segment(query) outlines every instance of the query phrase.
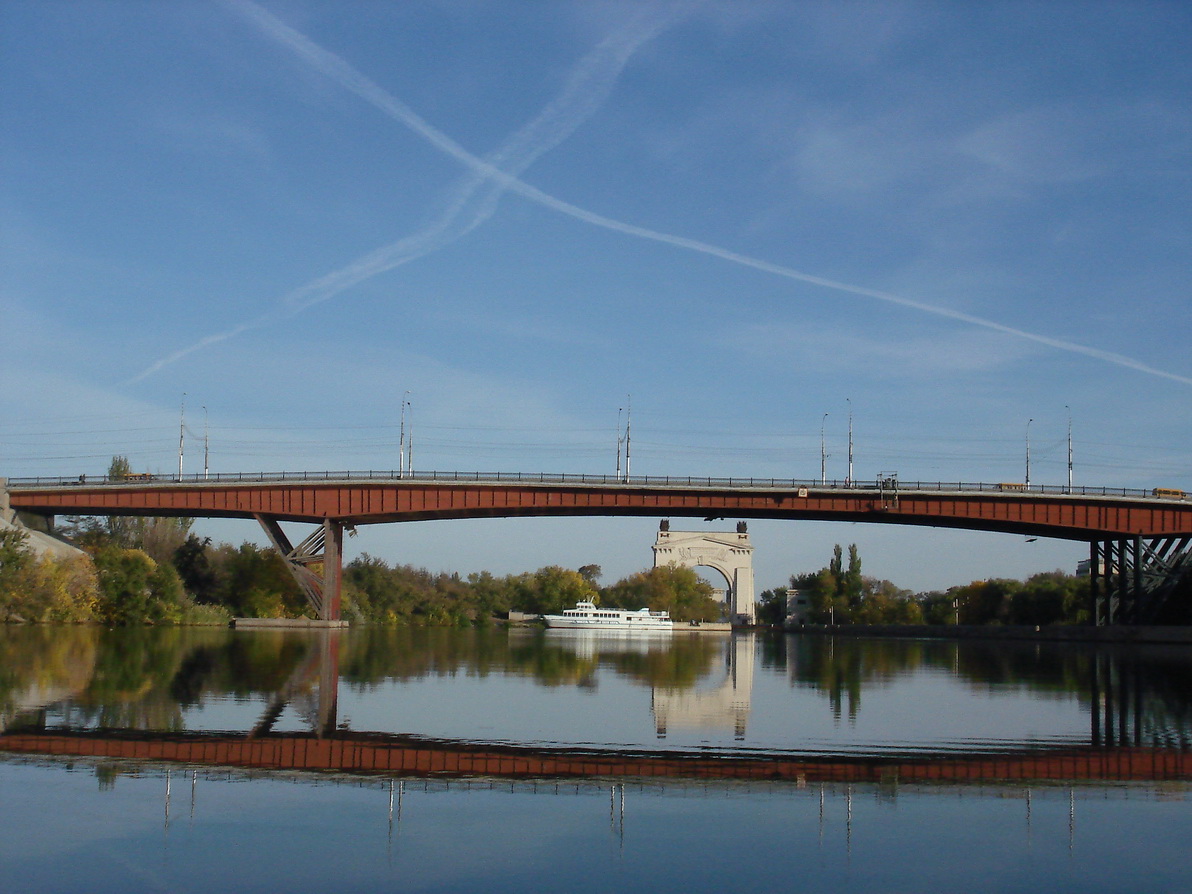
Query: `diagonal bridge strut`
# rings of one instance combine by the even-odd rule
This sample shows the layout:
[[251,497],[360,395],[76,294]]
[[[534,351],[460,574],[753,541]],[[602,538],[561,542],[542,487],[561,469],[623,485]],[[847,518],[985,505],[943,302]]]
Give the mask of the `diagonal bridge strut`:
[[340,619],[342,569],[343,523],[327,518],[296,546],[292,545],[276,518],[260,514],[255,516],[301,589],[319,619],[327,621]]

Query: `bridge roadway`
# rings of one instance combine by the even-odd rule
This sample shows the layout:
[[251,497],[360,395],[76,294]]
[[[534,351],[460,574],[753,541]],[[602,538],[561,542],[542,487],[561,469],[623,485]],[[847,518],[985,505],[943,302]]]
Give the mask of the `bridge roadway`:
[[321,523],[329,519],[348,525],[436,519],[531,516],[634,515],[828,520],[966,528],[1082,540],[1108,536],[1160,536],[1192,533],[1192,500],[1179,496],[1155,496],[1153,491],[1088,487],[1072,489],[1011,484],[897,482],[893,480],[847,484],[775,479],[652,476],[627,479],[595,475],[565,475],[429,473],[400,477],[390,472],[327,472],[170,478],[145,476],[119,480],[43,478],[9,479],[7,485],[12,509],[49,515],[84,514],[255,518],[262,515],[284,521]]
[[[5,509],[52,516],[63,514],[257,518],[285,558],[322,618],[337,618],[343,528],[366,524],[437,519],[546,516],[630,516],[821,520],[948,527],[1088,541],[1093,567],[1124,567],[1132,563],[1126,543],[1134,541],[1133,568],[1143,568],[1140,538],[1165,543],[1164,550],[1183,556],[1192,538],[1192,502],[1181,491],[1037,486],[884,480],[851,483],[742,478],[632,477],[578,475],[352,472],[229,474],[168,478],[143,475],[114,481],[79,478],[9,479],[4,489]],[[319,524],[321,529],[294,548],[278,525],[281,521]]]
[[516,779],[612,778],[860,783],[984,783],[1037,781],[1192,781],[1192,752],[1141,746],[1078,747],[971,754],[946,753],[902,756],[794,755],[735,756],[666,752],[632,753],[594,749],[581,752],[537,747],[426,740],[418,737],[370,733],[338,732],[328,738],[310,734],[152,733],[129,731],[74,732],[41,730],[0,734],[0,754],[52,757],[82,757],[271,770],[442,778],[494,777]]

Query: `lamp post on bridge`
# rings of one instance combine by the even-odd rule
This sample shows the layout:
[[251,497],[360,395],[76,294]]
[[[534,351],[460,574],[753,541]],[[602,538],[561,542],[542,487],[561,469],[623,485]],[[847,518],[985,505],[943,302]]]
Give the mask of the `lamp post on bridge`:
[[204,414],[204,480],[209,479],[209,434],[208,413],[206,405],[202,407]]
[[851,406],[851,399],[845,398],[848,405],[848,471],[846,481],[846,486],[852,486],[853,480],[853,416]]
[[404,477],[405,467],[406,441],[405,428],[406,409],[409,404],[408,396],[412,393],[407,389],[403,394],[401,402],[401,410],[399,436],[399,459],[398,478]]
[[1065,405],[1065,408],[1068,412],[1067,460],[1068,474],[1068,492],[1071,493],[1073,489],[1073,458],[1072,435],[1072,416],[1070,406]]
[[180,429],[178,459],[178,480],[181,481],[183,476],[183,462],[184,446],[185,424],[185,403],[186,393],[184,392],[182,396],[180,414]]
[[1030,441],[1029,436],[1030,426],[1034,418],[1028,420],[1026,427],[1026,441],[1025,445],[1026,449],[1025,486],[1028,490],[1030,486]]
[[821,485],[826,485],[826,462],[825,441],[825,432],[826,420],[830,414],[824,413],[822,418],[821,427]]

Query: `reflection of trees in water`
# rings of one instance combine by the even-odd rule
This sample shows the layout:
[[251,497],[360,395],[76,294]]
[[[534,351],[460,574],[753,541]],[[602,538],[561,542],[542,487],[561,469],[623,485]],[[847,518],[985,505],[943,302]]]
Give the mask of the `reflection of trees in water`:
[[1029,693],[1034,697],[1074,697],[1089,710],[1129,711],[1132,728],[1146,741],[1188,742],[1192,737],[1192,658],[1184,648],[1157,646],[1106,647],[1087,644],[1061,644],[1006,641],[986,642],[931,640],[870,639],[843,637],[791,635],[765,638],[762,648],[762,666],[786,670],[792,685],[805,686],[825,694],[837,719],[845,712],[854,720],[860,710],[863,690],[885,687],[899,677],[923,670],[951,675],[983,693],[1016,691]]
[[171,692],[182,706],[189,707],[201,704],[204,694],[209,692],[240,697],[268,695],[279,691],[291,684],[293,674],[317,646],[317,638],[307,633],[270,632],[262,636],[240,636],[230,632],[223,636],[197,646],[182,659],[170,682]]
[[40,626],[0,627],[0,728],[21,711],[38,708],[82,690],[92,676],[97,650],[98,629],[89,627],[56,627]]
[[463,671],[470,675],[482,677],[507,670],[509,651],[517,633],[507,635],[503,629],[386,627],[359,627],[349,631],[341,643],[340,676],[351,685],[368,687],[384,681],[453,676]]
[[714,664],[724,651],[724,639],[717,637],[713,638],[696,635],[681,635],[643,653],[633,651],[611,652],[602,658],[601,663],[614,668],[621,675],[655,688],[684,689],[693,687],[711,672]]
[[214,685],[206,677],[218,665],[207,656],[224,652],[231,639],[230,631],[222,628],[130,628],[102,631],[94,673],[86,689],[70,702],[68,722],[114,728],[172,730],[184,728],[182,709],[201,703],[203,691],[247,691],[244,682],[227,686],[226,681],[237,678],[235,669]]
[[792,685],[802,685],[823,693],[827,696],[835,718],[839,719],[847,706],[849,720],[855,719],[860,709],[863,688],[881,687],[923,665],[925,648],[930,644],[924,642],[812,636],[784,637],[785,642],[779,650],[772,643],[763,649],[763,661],[786,667]]
[[[53,705],[54,716],[69,726],[172,730],[181,728],[185,710],[214,697],[288,698],[319,687],[322,639],[315,632],[240,632],[217,628],[165,628],[23,627],[0,628],[0,724],[7,725],[18,715]],[[762,666],[786,672],[792,684],[824,693],[835,716],[857,717],[865,690],[887,686],[901,677],[923,671],[950,676],[981,692],[1027,691],[1034,697],[1076,698],[1088,710],[1104,741],[1192,742],[1192,661],[1185,648],[1155,646],[1105,647],[1002,641],[906,640],[790,635],[760,638]],[[357,628],[339,636],[339,676],[353,686],[366,689],[388,681],[457,676],[518,675],[548,686],[594,687],[601,668],[643,685],[676,690],[693,687],[715,670],[724,642],[717,637],[677,636],[646,642],[603,640],[583,643],[533,630],[385,628]]]
[[630,640],[607,639],[583,644],[568,638],[550,638],[545,631],[521,630],[375,628],[353,630],[345,641],[341,659],[341,676],[352,685],[369,686],[388,680],[408,680],[434,676],[451,676],[461,673],[481,677],[496,673],[531,677],[542,685],[594,687],[596,670],[602,666],[647,685],[688,686],[710,671],[718,651],[718,643],[696,636],[652,639],[642,646]]
[[288,637],[238,637],[224,628],[141,628],[49,627],[7,629],[0,634],[0,700],[13,704],[18,695],[36,688],[45,694],[38,704],[16,705],[34,710],[56,705],[53,712],[68,726],[132,729],[176,730],[183,728],[182,709],[200,704],[205,693],[247,695],[273,692],[282,686],[308,647]]
[[[209,698],[292,698],[319,687],[321,654],[319,634],[307,631],[236,632],[220,628],[116,628],[13,628],[0,633],[0,702],[6,720],[18,711],[53,706],[54,721],[65,726],[169,730],[183,729],[184,709],[201,706]],[[721,641],[702,637],[661,638],[647,643],[611,640],[584,644],[549,637],[542,631],[385,628],[353,629],[339,639],[339,677],[350,685],[366,689],[388,681],[464,675],[482,677],[492,674],[526,676],[545,686],[595,687],[600,667],[647,686],[688,688],[714,669]],[[43,696],[36,702],[28,695],[35,687]]]

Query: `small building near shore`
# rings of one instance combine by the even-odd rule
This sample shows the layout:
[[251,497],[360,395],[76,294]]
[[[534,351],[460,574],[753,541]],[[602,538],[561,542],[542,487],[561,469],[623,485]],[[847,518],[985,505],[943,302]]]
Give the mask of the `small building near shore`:
[[812,610],[811,601],[811,591],[804,589],[787,589],[787,600],[785,626],[790,627],[800,627],[809,622]]

